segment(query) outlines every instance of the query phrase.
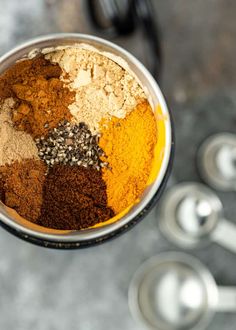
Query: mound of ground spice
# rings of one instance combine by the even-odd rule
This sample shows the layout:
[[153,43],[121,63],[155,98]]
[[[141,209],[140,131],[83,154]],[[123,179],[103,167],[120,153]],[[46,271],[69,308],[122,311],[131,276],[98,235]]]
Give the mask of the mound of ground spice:
[[8,97],[12,97],[16,99],[17,103],[17,107],[13,112],[13,121],[19,130],[23,130],[35,137],[43,135],[46,135],[49,129],[56,127],[59,122],[64,119],[70,120],[72,116],[68,110],[68,106],[73,102],[75,93],[70,91],[59,78],[62,72],[61,68],[57,64],[53,64],[42,56],[33,59],[23,60],[14,64],[0,77],[0,98],[4,99]]
[[92,133],[99,132],[99,122],[104,118],[110,118],[114,116],[119,118],[123,118],[135,108],[137,104],[141,103],[146,97],[141,87],[133,76],[114,61],[107,57],[97,52],[90,49],[84,49],[72,46],[68,48],[62,49],[46,54],[46,58],[50,60],[54,63],[58,63],[63,70],[62,80],[66,82],[71,90],[75,91],[75,100],[69,107],[70,111],[77,122],[85,122],[88,126]]
[[19,162],[15,162],[10,165],[0,167],[0,195],[2,201],[8,206],[15,209],[20,215],[30,221],[35,222],[38,218],[40,214],[42,201],[42,195],[43,183],[45,179],[45,175],[47,167],[42,161],[38,160],[34,160],[30,159]]
[[15,161],[20,161],[24,159],[31,159],[33,158],[38,159],[38,151],[35,143],[31,135],[25,132],[21,131],[17,131],[13,126],[11,115],[13,109],[15,104],[13,98],[6,98],[2,104],[0,102],[0,166],[6,165],[11,163]]
[[43,192],[43,202],[41,208],[41,214],[37,222],[41,226],[57,229],[69,230],[76,230],[86,228],[109,219],[114,215],[112,209],[107,207],[106,183],[103,181],[101,172],[97,171],[96,169],[79,166],[56,165],[50,169],[49,172],[44,183]]
[[150,106],[147,101],[139,105],[124,119],[118,119],[113,117],[111,121],[102,126],[102,135],[99,144],[105,153],[104,161],[108,162],[110,169],[103,168],[103,178],[106,183],[107,187],[108,205],[113,209],[116,214],[122,211],[135,202],[135,201],[145,189],[150,174],[154,150],[157,140],[157,128],[155,118]]

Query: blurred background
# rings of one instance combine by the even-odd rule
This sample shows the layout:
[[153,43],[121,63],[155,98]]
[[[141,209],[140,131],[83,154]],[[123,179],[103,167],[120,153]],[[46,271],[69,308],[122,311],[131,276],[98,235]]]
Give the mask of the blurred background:
[[[19,240],[0,229],[0,329],[5,330],[102,330],[106,329],[119,330],[142,329],[130,316],[127,300],[128,287],[133,274],[143,261],[161,251],[176,249],[167,242],[158,231],[158,206],[140,224],[124,235],[111,242],[91,249],[74,251],[57,251],[44,249]],[[158,29],[162,58],[161,75],[157,74],[157,78],[165,95],[174,118],[176,138],[176,153],[173,171],[168,186],[181,181],[200,181],[196,167],[196,151],[200,143],[211,134],[224,131],[236,133],[236,63],[235,59],[236,45],[235,41],[236,29],[235,19],[236,5],[235,0],[152,0],[154,9],[152,18]],[[131,52],[150,68],[159,60],[159,53],[147,52],[148,39],[138,23],[134,31],[131,25],[129,34],[124,31],[122,36],[118,36],[111,30],[108,34],[94,28],[87,8],[88,2],[84,0],[0,0],[0,55],[27,39],[40,35],[57,32],[73,32],[88,33],[103,36],[119,44]],[[219,285],[236,285],[236,256],[218,246],[213,244],[192,252],[209,266]],[[213,330],[235,330],[236,314],[218,314],[208,329]],[[235,193],[217,193],[224,205],[225,216],[236,221]],[[124,0],[120,2],[120,12],[125,4]],[[102,26],[110,25],[103,20]]]

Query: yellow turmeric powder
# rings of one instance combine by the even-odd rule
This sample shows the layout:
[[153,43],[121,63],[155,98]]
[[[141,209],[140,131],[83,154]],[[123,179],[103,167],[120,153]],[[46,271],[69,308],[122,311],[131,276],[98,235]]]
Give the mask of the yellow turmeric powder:
[[107,126],[102,125],[101,136],[99,144],[106,154],[106,161],[109,163],[110,169],[103,169],[103,178],[106,182],[107,188],[108,204],[114,211],[117,214],[129,206],[132,205],[144,190],[148,180],[151,169],[153,156],[154,147],[157,141],[157,128],[154,115],[147,100],[137,106],[125,119],[120,119],[113,117]]

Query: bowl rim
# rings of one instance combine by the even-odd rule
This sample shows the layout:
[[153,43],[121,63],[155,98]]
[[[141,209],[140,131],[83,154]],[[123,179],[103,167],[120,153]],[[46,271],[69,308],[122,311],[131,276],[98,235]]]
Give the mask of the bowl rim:
[[[166,142],[165,151],[160,170],[156,179],[149,193],[151,198],[145,202],[144,205],[139,205],[132,215],[128,215],[115,222],[102,227],[95,228],[90,230],[76,231],[66,234],[45,233],[33,230],[25,227],[20,224],[15,222],[11,218],[0,212],[0,219],[4,227],[10,229],[17,233],[21,233],[25,238],[30,237],[47,241],[66,243],[84,242],[94,240],[99,240],[100,238],[109,236],[114,232],[118,232],[123,227],[127,227],[132,220],[145,210],[151,200],[153,200],[161,185],[164,180],[169,167],[173,145],[173,129],[171,121],[170,112],[168,108],[164,97],[157,83],[151,74],[139,60],[125,49],[107,40],[90,34],[70,33],[58,33],[54,34],[49,34],[33,38],[17,46],[0,57],[0,66],[5,61],[20,51],[22,51],[26,48],[33,47],[37,49],[40,43],[54,41],[56,41],[65,43],[66,40],[80,43],[85,43],[94,42],[110,49],[111,54],[113,50],[117,52],[121,58],[128,58],[133,65],[139,68],[139,69],[152,86],[153,90],[156,94],[162,110],[167,119],[165,123],[166,137]],[[44,48],[51,47],[49,46],[45,46]]]

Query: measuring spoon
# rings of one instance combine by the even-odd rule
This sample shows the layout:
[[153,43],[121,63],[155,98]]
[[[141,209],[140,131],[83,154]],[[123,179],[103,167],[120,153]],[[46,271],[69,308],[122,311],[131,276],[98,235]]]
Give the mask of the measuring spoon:
[[230,250],[236,253],[236,225],[225,219],[223,213],[223,207],[221,201],[214,192],[203,184],[187,182],[179,184],[168,190],[162,201],[161,208],[160,228],[162,232],[167,238],[178,246],[185,248],[194,248],[198,246],[202,246],[209,241],[213,241]]
[[216,312],[236,312],[236,287],[218,287],[210,271],[197,259],[187,254],[178,252],[166,252],[151,258],[140,267],[135,274],[131,282],[129,289],[129,306],[134,319],[142,323],[147,329],[166,330],[202,330],[206,328]]

